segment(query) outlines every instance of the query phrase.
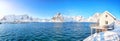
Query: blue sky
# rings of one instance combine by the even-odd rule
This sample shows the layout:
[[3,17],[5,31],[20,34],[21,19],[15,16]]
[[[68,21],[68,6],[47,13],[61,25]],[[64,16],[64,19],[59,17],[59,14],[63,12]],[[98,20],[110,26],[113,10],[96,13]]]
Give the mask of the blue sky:
[[120,19],[120,1],[118,0],[0,0],[0,14],[3,15],[17,14],[19,15],[23,14],[27,14],[34,17],[45,18],[50,18],[54,16],[57,12],[59,12],[63,15],[68,16],[82,16],[86,18],[87,18],[93,15],[98,12],[98,13],[102,13],[107,10],[108,11],[118,19]]

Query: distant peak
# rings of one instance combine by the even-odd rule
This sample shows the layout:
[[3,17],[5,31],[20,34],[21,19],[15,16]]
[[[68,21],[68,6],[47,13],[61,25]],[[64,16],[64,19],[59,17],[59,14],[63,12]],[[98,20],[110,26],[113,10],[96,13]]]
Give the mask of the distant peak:
[[59,12],[57,12],[57,15],[61,15],[61,13]]

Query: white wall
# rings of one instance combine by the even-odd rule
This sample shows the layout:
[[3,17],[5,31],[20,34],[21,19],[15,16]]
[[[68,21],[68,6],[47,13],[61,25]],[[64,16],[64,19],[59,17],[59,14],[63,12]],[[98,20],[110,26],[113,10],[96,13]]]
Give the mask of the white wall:
[[[105,13],[102,14],[99,19],[99,26],[107,25],[106,24],[105,21],[108,21],[108,23],[107,26],[108,25],[115,21],[113,17],[112,16],[111,17],[109,13],[108,15],[106,11]],[[106,16],[107,14],[107,18]]]

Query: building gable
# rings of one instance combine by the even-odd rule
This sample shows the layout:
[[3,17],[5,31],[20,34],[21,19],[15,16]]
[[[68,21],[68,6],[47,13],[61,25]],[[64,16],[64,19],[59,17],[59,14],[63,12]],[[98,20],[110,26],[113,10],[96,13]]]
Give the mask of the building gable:
[[112,23],[112,21],[113,23],[116,18],[112,15],[112,14],[107,11],[106,11],[100,15],[99,20],[99,26],[106,25],[108,25]]

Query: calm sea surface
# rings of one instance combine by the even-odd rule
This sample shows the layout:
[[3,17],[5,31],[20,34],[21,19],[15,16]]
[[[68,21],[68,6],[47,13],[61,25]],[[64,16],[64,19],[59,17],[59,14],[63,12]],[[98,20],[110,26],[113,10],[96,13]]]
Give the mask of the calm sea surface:
[[59,23],[45,22],[47,23],[43,22],[39,22],[41,23],[33,22],[35,23],[28,23],[14,24],[0,24],[0,41],[81,41],[90,35],[90,27],[88,26],[92,23],[80,22],[81,23],[75,22],[69,22]]

